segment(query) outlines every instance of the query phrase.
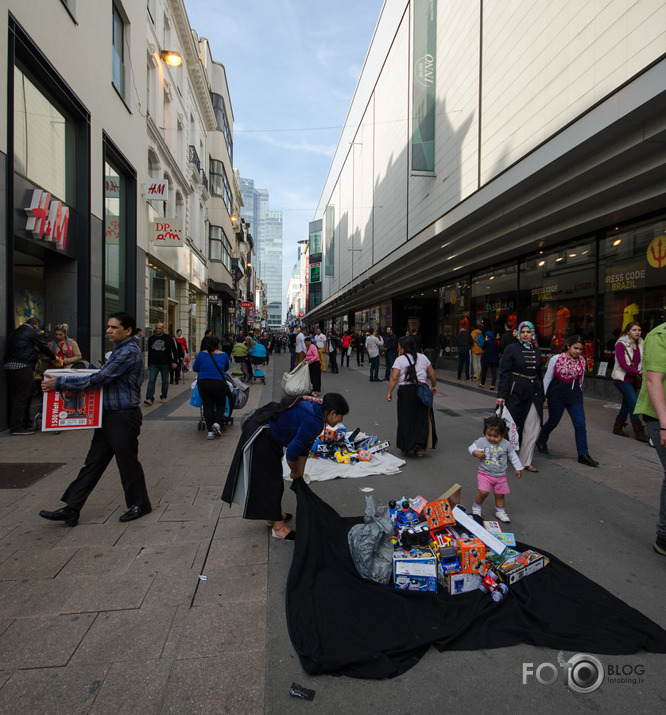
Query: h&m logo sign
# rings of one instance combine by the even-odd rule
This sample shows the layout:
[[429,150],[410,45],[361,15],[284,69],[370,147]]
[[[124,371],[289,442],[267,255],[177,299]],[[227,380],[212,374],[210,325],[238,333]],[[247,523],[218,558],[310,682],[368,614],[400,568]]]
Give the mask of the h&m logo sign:
[[51,201],[51,194],[41,190],[33,190],[30,206],[24,209],[27,215],[26,230],[30,231],[33,237],[54,242],[58,248],[64,251],[66,242],[69,216],[70,209],[60,201]]

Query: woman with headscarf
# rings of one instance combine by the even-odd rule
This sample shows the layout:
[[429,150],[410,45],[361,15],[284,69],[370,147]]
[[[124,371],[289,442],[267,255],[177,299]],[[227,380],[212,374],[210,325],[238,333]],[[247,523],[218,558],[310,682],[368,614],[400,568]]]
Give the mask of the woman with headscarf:
[[542,425],[544,397],[541,369],[541,353],[535,338],[535,330],[532,323],[525,321],[519,324],[519,341],[508,346],[503,355],[497,401],[497,405],[505,405],[516,423],[520,438],[520,448],[519,457],[528,472],[539,472],[532,464],[535,445]]

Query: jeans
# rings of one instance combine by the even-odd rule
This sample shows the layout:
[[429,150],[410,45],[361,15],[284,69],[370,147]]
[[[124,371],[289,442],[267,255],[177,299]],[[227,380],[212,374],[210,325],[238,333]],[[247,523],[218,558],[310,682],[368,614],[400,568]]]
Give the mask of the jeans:
[[634,414],[634,410],[637,400],[637,394],[633,383],[623,382],[613,382],[622,395],[622,404],[618,414],[618,418],[624,421],[627,417],[629,415],[632,422],[640,422],[640,417]]
[[472,367],[472,374],[473,378],[479,378],[481,373],[481,361],[482,353],[471,353]]
[[377,381],[379,380],[378,376],[379,372],[380,357],[379,355],[369,358],[370,370],[370,381]]
[[170,369],[170,365],[149,365],[149,379],[147,388],[146,399],[150,401],[154,399],[157,378],[158,372],[161,376],[162,384],[160,398],[166,398],[168,394],[168,390]]
[[293,349],[291,348],[289,349],[290,353],[290,371],[293,370],[296,364],[296,355],[295,348]]
[[660,496],[660,501],[659,516],[656,529],[658,537],[662,540],[666,541],[666,449],[661,446],[661,439],[660,422],[657,420],[646,420],[646,428],[648,434],[656,448],[657,454],[664,469],[664,479],[662,485]]
[[360,347],[356,349],[357,365],[361,367],[364,363],[364,347]]
[[457,378],[460,379],[464,368],[466,379],[470,378],[470,351],[463,351],[458,354],[458,363]]
[[579,456],[589,454],[586,433],[585,417],[583,403],[568,404],[548,400],[549,418],[543,426],[539,436],[539,442],[546,444],[551,433],[558,425],[566,408],[569,413],[574,429],[577,452]]
[[385,354],[386,369],[385,370],[385,380],[389,380],[391,376],[392,368],[393,364],[397,358],[398,354],[397,350],[388,350]]

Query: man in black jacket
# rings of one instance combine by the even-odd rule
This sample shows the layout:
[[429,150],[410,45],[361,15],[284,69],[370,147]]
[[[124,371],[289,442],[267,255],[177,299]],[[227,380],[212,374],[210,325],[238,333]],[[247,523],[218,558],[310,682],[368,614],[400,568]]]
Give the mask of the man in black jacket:
[[472,336],[462,327],[458,335],[456,342],[457,343],[458,355],[457,379],[461,380],[462,371],[465,370],[465,375],[467,380],[470,380],[470,353],[472,346],[474,343]]
[[386,335],[384,339],[385,360],[386,364],[385,371],[385,379],[386,381],[390,380],[393,363],[394,363],[398,356],[398,337],[393,332],[390,326],[386,328]]
[[39,333],[40,322],[37,318],[31,317],[22,325],[10,333],[7,340],[7,350],[4,358],[10,397],[10,429],[12,435],[29,435],[34,433],[31,422],[27,420],[32,394],[34,375],[34,370],[38,360],[39,353],[54,361],[56,357]]
[[154,401],[155,388],[158,373],[160,373],[162,382],[160,400],[166,401],[168,393],[169,377],[170,369],[176,369],[178,361],[178,355],[174,338],[164,332],[164,323],[156,323],[154,333],[148,340],[148,354],[149,380],[144,404],[152,405]]

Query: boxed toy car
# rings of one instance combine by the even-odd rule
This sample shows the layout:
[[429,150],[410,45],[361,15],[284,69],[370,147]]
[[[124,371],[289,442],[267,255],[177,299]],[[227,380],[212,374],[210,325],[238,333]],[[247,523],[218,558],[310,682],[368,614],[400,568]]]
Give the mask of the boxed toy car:
[[452,514],[450,504],[446,501],[435,501],[427,503],[423,514],[431,530],[434,531],[456,523]]
[[477,573],[443,573],[440,569],[440,582],[450,595],[454,595],[477,590],[481,581],[481,575]]
[[497,573],[501,580],[510,585],[542,568],[548,563],[548,559],[544,556],[532,550],[528,550],[515,556],[508,558],[496,567]]
[[484,543],[478,538],[463,539],[458,539],[456,545],[456,549],[460,565],[460,570],[465,573],[477,573],[481,571],[486,558],[486,549]]
[[402,590],[437,592],[437,558],[430,548],[409,549],[397,549],[393,555],[393,571],[395,588]]

